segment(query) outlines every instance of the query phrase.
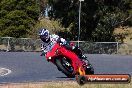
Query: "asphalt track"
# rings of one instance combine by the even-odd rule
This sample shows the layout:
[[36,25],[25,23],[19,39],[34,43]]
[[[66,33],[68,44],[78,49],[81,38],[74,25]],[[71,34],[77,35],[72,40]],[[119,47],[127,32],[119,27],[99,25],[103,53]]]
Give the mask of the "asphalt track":
[[[0,68],[5,68],[11,70],[11,73],[7,75],[3,76],[0,76],[0,83],[17,82],[31,82],[42,81],[67,80],[73,80],[75,79],[67,78],[66,77],[64,74],[57,70],[56,66],[51,63],[47,62],[44,57],[42,57],[41,58],[40,53],[36,52],[0,52]],[[132,75],[132,56],[114,55],[110,55],[92,54],[86,54],[86,55],[93,66],[96,74],[128,74]]]

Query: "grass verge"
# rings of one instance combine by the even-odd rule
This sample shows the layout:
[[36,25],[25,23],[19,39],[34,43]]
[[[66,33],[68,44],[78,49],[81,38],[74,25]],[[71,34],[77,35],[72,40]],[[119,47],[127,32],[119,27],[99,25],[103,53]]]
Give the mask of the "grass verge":
[[85,84],[82,86],[81,86],[75,81],[54,81],[50,82],[40,82],[26,83],[14,83],[4,84],[0,84],[0,88],[132,88],[132,82],[128,84]]

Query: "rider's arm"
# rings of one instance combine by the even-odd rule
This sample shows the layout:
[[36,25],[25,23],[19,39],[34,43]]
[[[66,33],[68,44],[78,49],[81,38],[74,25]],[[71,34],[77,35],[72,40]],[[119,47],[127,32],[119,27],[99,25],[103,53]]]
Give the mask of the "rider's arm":
[[58,38],[57,42],[61,44],[62,45],[64,45],[68,42],[63,38]]
[[41,56],[46,56],[44,55],[48,52],[47,51],[45,44],[42,43],[41,46],[42,53]]

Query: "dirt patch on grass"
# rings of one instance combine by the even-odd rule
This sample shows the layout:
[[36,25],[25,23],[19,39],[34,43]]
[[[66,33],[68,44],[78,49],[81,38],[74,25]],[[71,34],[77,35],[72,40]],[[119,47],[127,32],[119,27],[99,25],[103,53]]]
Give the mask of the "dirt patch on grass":
[[128,84],[86,84],[82,86],[81,86],[75,81],[55,81],[51,82],[41,82],[27,83],[17,83],[3,84],[0,85],[0,88],[132,88],[132,82]]

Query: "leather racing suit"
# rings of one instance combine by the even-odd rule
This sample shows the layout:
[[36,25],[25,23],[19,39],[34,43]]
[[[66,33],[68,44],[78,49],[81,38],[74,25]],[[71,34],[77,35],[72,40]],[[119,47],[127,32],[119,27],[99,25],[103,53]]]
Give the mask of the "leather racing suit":
[[[85,59],[88,58],[84,55],[82,53],[78,48],[77,46],[70,46],[64,38],[60,38],[58,35],[54,34],[50,35],[50,37],[48,41],[46,41],[46,42],[42,40],[43,42],[41,45],[42,54],[40,55],[43,56],[44,55],[45,57],[45,54],[51,50],[57,42],[60,43],[60,44],[65,46],[65,48],[71,51],[72,51],[77,54],[81,59]],[[77,49],[79,52],[78,54],[78,52],[76,53]]]

